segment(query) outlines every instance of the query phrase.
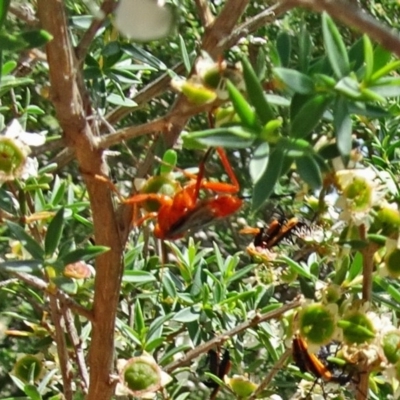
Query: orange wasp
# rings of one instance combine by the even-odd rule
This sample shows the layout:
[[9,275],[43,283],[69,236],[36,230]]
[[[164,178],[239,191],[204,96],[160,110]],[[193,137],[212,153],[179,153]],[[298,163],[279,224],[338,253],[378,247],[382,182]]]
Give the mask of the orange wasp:
[[296,364],[302,372],[308,372],[318,378],[321,378],[326,381],[332,381],[334,377],[326,365],[324,365],[320,359],[314,354],[308,352],[308,348],[307,344],[304,339],[299,336],[295,336],[292,343],[292,355],[294,360]]
[[290,235],[294,234],[305,225],[302,221],[301,223],[298,218],[294,217],[287,220],[283,216],[272,220],[266,228],[253,228],[249,227],[241,230],[240,233],[247,234],[253,234],[255,235],[253,243],[255,247],[260,247],[264,249],[270,249],[275,246],[281,241],[286,238],[290,237]]
[[[310,390],[311,393],[318,380],[320,379],[326,382],[332,382],[340,385],[344,385],[349,382],[354,381],[354,376],[355,370],[351,368],[347,372],[345,368],[335,368],[332,364],[322,359],[322,355],[318,356],[308,351],[308,347],[306,341],[298,335],[293,338],[292,347],[292,356],[295,363],[302,372],[308,372],[317,378]],[[323,392],[325,388],[321,385]]]
[[[154,233],[157,238],[174,240],[183,237],[188,230],[203,227],[217,219],[226,217],[234,213],[241,207],[243,200],[236,195],[240,189],[238,181],[228,160],[225,151],[221,148],[216,149],[227,174],[232,183],[215,182],[204,179],[205,169],[205,163],[212,150],[211,148],[207,151],[199,167],[199,172],[196,178],[180,189],[173,196],[157,193],[142,193],[125,200],[124,203],[131,204],[138,204],[146,202],[150,200],[157,201],[160,205],[158,211],[150,212],[136,222],[136,225],[140,225],[145,221],[149,219],[156,219]],[[207,190],[218,193],[214,196],[200,198],[200,190]]]

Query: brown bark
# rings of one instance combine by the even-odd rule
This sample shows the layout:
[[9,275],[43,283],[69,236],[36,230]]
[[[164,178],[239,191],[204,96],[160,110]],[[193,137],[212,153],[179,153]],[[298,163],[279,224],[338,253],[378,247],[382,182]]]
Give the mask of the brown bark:
[[102,150],[97,147],[95,138],[87,117],[90,116],[91,108],[82,83],[82,75],[69,38],[68,27],[63,0],[38,0],[38,11],[41,27],[53,35],[53,39],[46,47],[51,87],[51,97],[59,121],[64,133],[65,142],[74,151],[87,188],[90,200],[93,219],[95,240],[97,245],[109,246],[110,250],[96,259],[95,291],[93,305],[93,322],[90,352],[90,385],[88,399],[107,400],[113,396],[114,386],[110,382],[110,374],[113,370],[115,321],[122,273],[122,255],[125,238],[120,237],[120,229],[114,209],[109,188],[103,183],[94,179],[95,175],[104,174],[106,167],[102,155]]

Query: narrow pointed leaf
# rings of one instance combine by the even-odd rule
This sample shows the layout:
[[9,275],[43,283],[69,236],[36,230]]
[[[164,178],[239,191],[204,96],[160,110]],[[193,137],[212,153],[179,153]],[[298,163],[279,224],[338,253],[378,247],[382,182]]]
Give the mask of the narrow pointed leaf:
[[243,58],[242,61],[243,71],[243,75],[249,100],[255,109],[257,115],[262,125],[265,125],[266,123],[274,118],[274,114],[269,103],[266,98],[262,87],[256,75],[247,58]]
[[291,52],[291,39],[290,35],[286,32],[282,31],[278,36],[277,38],[277,42],[276,46],[282,66],[286,67],[289,65]]
[[298,112],[292,121],[291,126],[291,136],[298,138],[304,138],[308,136],[317,125],[320,121],[325,111],[328,107],[331,101],[330,97],[326,95],[317,95],[308,100]]
[[58,288],[71,295],[77,294],[78,290],[78,285],[75,279],[69,278],[62,276],[58,276],[51,279],[52,283],[54,283]]
[[323,35],[325,47],[330,64],[336,76],[339,78],[346,76],[350,73],[350,65],[348,56],[345,45],[338,29],[328,14],[324,12],[322,15],[322,25]]
[[87,261],[92,259],[110,250],[105,246],[89,246],[82,249],[78,249],[74,250],[63,257],[59,260],[62,261],[65,265],[79,261]]
[[254,186],[253,195],[252,207],[253,211],[257,210],[267,201],[269,197],[273,192],[276,183],[280,177],[284,158],[284,154],[281,148],[276,147],[271,153],[269,158],[267,167]]
[[336,101],[333,109],[335,133],[338,150],[347,164],[352,147],[352,121],[349,113],[347,100],[343,96],[339,96]]
[[284,84],[286,86],[293,90],[294,92],[306,95],[310,94],[314,92],[314,83],[312,79],[308,76],[298,71],[286,68],[274,68],[273,72]]
[[142,308],[139,300],[137,299],[135,304],[134,321],[134,327],[135,331],[139,334],[140,338],[144,334],[145,326],[144,318]]
[[301,178],[313,189],[317,189],[321,187],[322,183],[322,178],[320,169],[318,164],[312,156],[306,156],[296,159],[297,170]]
[[7,15],[8,10],[11,0],[0,0],[0,28],[2,27]]
[[299,61],[300,69],[303,73],[307,72],[309,66],[311,50],[312,44],[309,32],[303,26],[300,33],[299,40]]
[[186,46],[184,38],[183,39],[182,35],[179,35],[179,42],[182,58],[185,68],[187,73],[189,73],[191,69],[191,64],[190,59]]
[[44,251],[41,245],[34,240],[21,226],[10,221],[5,221],[8,227],[12,233],[15,238],[20,241],[24,248],[30,253],[33,258],[38,259],[42,259],[44,255]]
[[374,69],[374,60],[373,47],[371,42],[368,36],[363,34],[364,54],[365,67],[364,80],[365,82],[369,82],[373,73]]
[[9,260],[4,262],[0,263],[0,271],[15,272],[23,272],[31,274],[36,274],[43,269],[43,265],[42,261],[38,260]]
[[228,127],[222,127],[203,131],[193,132],[184,137],[184,141],[194,141],[210,147],[219,147],[246,148],[252,145],[257,136],[254,132],[241,126],[232,126]]
[[269,157],[270,147],[268,143],[263,143],[257,147],[249,164],[249,172],[253,182],[256,182],[261,176],[264,173],[267,166]]
[[58,246],[61,238],[62,232],[64,225],[64,208],[61,208],[56,214],[50,223],[46,234],[45,241],[45,255],[50,256],[54,253]]
[[246,128],[251,129],[256,129],[259,125],[256,116],[255,112],[244,97],[236,87],[227,79],[226,85],[227,83],[227,87],[229,94],[230,100],[231,100],[234,108],[242,123]]
[[338,82],[335,87],[336,88],[334,89],[343,94],[347,97],[354,99],[360,99],[362,95],[360,87],[360,83],[355,79],[349,77],[345,77]]
[[40,29],[38,30],[34,30],[22,32],[18,35],[27,45],[26,49],[27,48],[31,48],[40,47],[44,45],[51,40],[52,40],[53,36],[48,32],[44,30]]

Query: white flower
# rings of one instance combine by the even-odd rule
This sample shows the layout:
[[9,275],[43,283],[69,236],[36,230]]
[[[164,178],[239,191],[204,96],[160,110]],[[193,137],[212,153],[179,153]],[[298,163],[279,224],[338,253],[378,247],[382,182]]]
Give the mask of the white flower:
[[383,198],[386,190],[379,180],[376,172],[371,168],[365,168],[366,169],[343,170],[336,172],[336,176],[337,184],[341,194],[336,203],[336,206],[342,209],[340,219],[347,221],[351,221],[356,225],[364,224],[368,227],[371,222],[371,218],[369,214],[373,207],[378,205]]
[[14,119],[0,137],[0,182],[3,182],[19,178],[24,180],[32,176],[37,176],[38,165],[37,160],[28,157],[31,151],[29,146],[41,146],[45,141],[44,132],[38,134],[25,132],[18,120]]

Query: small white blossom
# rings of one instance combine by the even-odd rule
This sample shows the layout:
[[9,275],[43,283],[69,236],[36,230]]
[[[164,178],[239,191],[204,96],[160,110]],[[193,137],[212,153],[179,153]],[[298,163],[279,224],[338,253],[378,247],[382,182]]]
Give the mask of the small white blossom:
[[25,180],[33,176],[37,176],[38,166],[37,160],[27,156],[31,153],[30,146],[39,146],[45,143],[45,139],[44,132],[38,133],[29,133],[24,130],[18,120],[14,119],[0,137],[0,182],[4,182],[18,178]]
[[342,209],[340,215],[340,219],[346,221],[351,221],[358,226],[362,224],[370,227],[371,219],[369,214],[373,207],[379,205],[385,194],[385,189],[381,183],[376,172],[371,168],[364,169],[342,170],[336,173],[337,184],[341,192],[341,196],[337,199],[336,206]]

